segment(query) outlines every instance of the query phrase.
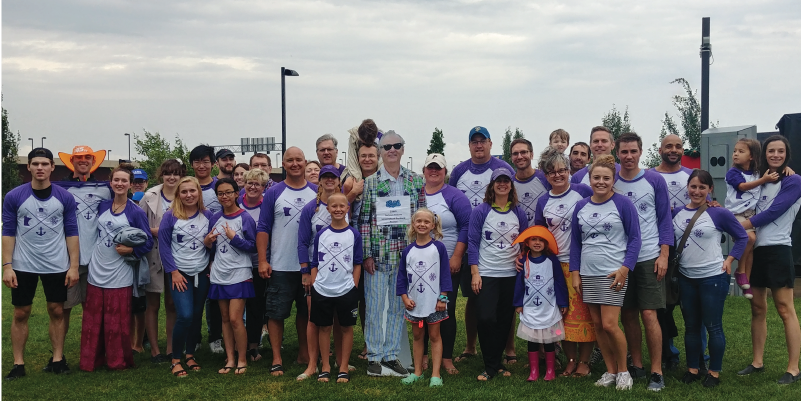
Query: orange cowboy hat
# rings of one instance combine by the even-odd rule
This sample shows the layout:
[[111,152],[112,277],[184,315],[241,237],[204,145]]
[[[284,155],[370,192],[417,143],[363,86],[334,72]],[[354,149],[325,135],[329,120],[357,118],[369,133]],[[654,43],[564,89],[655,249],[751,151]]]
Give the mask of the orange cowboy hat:
[[57,155],[67,168],[74,172],[75,170],[74,166],[71,160],[72,157],[78,155],[94,155],[94,160],[93,164],[90,169],[90,173],[94,172],[103,162],[106,156],[106,150],[101,150],[94,152],[90,146],[80,145],[74,147],[71,154],[60,152]]
[[523,243],[532,237],[538,237],[542,238],[546,240],[550,251],[554,255],[558,255],[558,247],[555,239],[553,235],[545,226],[536,225],[528,228],[518,235],[513,243],[513,244]]

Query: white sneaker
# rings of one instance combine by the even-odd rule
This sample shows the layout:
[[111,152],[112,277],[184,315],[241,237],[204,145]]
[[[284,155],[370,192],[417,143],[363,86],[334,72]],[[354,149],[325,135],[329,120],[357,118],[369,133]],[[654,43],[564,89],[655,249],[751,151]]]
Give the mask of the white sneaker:
[[608,372],[605,372],[601,377],[600,379],[595,382],[595,385],[599,387],[609,387],[613,385],[615,385],[617,376]]
[[216,354],[220,354],[224,353],[224,350],[222,346],[222,341],[223,340],[219,339],[209,344],[211,352]]
[[628,371],[624,371],[617,374],[616,389],[618,390],[631,390],[633,383],[633,379]]

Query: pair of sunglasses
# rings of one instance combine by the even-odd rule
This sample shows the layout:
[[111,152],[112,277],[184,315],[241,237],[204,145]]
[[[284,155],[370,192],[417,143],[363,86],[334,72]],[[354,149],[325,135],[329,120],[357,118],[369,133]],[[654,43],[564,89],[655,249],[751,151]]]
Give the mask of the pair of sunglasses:
[[396,144],[391,144],[383,145],[384,150],[387,151],[388,151],[393,148],[397,150],[401,149],[404,145],[403,143],[394,143]]

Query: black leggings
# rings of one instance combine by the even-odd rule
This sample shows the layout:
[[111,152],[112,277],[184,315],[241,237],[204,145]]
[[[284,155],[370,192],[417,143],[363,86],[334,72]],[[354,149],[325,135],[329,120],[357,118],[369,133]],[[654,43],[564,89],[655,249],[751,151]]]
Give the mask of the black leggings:
[[482,277],[482,288],[474,299],[476,310],[478,337],[486,372],[492,378],[500,369],[504,369],[502,362],[502,357],[512,323],[514,310],[513,302],[515,282],[515,277]]
[[265,298],[265,292],[267,281],[259,276],[257,267],[253,269],[253,282],[255,297],[246,299],[246,316],[247,314],[246,328],[247,336],[249,344],[257,344],[261,341],[262,328],[265,321],[264,315],[266,307]]
[[[452,359],[457,329],[456,314],[456,303],[458,291],[458,285],[460,278],[461,272],[451,274],[451,280],[453,284],[453,290],[447,293],[449,301],[447,305],[448,318],[440,323],[440,331],[443,347],[442,359]],[[429,351],[429,344],[428,325],[425,326],[424,351],[424,355],[427,355]],[[464,260],[467,261],[465,256]]]
[[540,346],[543,345],[544,347],[544,351],[547,352],[555,352],[555,343],[547,343],[543,344],[529,341],[528,344],[528,352],[539,352],[540,350]]

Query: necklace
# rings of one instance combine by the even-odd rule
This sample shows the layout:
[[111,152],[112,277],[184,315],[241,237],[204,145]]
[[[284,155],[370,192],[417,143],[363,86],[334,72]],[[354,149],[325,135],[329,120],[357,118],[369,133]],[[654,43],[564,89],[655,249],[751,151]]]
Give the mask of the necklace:
[[125,206],[127,203],[127,199],[122,205],[116,206],[113,202],[112,205],[112,211],[114,214],[118,214],[118,212],[122,210]]

